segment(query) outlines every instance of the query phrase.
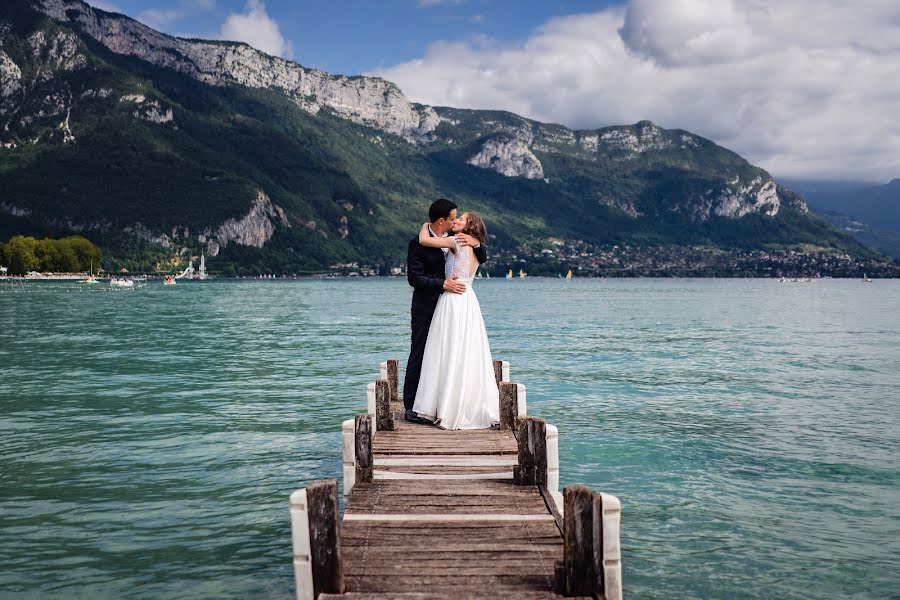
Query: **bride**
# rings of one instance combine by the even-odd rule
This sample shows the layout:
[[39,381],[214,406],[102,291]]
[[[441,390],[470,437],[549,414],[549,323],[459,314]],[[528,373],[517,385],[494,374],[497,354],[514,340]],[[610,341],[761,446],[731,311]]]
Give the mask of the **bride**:
[[[420,232],[419,243],[425,246],[447,249],[445,267],[446,278],[455,278],[467,287],[462,294],[443,293],[439,298],[430,327],[424,352],[422,372],[413,409],[418,416],[444,429],[486,429],[499,422],[499,395],[494,373],[492,359],[479,302],[471,286],[479,264],[471,247],[458,244],[454,237],[432,237],[426,223]],[[486,232],[482,219],[472,212],[461,214],[453,226],[452,233],[467,233],[485,244]]]

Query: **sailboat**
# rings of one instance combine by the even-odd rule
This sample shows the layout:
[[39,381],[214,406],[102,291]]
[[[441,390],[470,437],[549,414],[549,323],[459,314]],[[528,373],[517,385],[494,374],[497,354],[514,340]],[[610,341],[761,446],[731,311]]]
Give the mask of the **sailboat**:
[[90,273],[88,277],[79,281],[79,283],[86,284],[95,284],[99,283],[97,279],[93,276],[92,259],[90,265]]
[[491,277],[489,272],[485,271],[485,278],[490,279]]
[[526,273],[524,272],[521,268],[518,275],[520,279],[524,279],[526,277]]
[[198,274],[197,279],[204,280],[208,279],[208,275],[206,271],[205,262],[205,255],[201,252],[201,260]]
[[189,265],[180,275],[176,275],[174,279],[192,279],[195,271],[193,264],[192,257],[189,261]]
[[570,280],[573,278],[573,274],[571,269],[570,269],[567,274],[565,278],[568,280]]
[[512,269],[510,269],[507,274],[506,277],[508,279],[512,279],[513,277],[513,273]]
[[872,282],[872,278],[871,280],[864,272],[864,275],[863,282],[868,283]]

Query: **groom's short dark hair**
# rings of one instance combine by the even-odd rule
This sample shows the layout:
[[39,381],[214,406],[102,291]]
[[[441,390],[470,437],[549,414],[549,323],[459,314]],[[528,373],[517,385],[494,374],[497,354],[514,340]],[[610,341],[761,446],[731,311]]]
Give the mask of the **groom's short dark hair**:
[[430,222],[434,223],[441,218],[448,218],[452,210],[457,209],[457,205],[449,200],[441,198],[432,203],[429,210],[429,216]]

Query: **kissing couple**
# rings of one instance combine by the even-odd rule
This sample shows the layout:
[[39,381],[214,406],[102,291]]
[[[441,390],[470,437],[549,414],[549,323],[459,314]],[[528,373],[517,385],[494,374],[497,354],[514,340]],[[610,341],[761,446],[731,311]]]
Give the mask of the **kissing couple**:
[[499,423],[499,396],[489,344],[479,303],[472,286],[479,265],[486,261],[486,231],[483,220],[473,212],[458,213],[457,205],[446,199],[437,199],[429,208],[429,222],[423,225],[418,237],[409,242],[407,264],[408,282],[414,288],[411,307],[411,347],[404,383],[403,396],[406,421],[433,424],[444,429],[487,429]]

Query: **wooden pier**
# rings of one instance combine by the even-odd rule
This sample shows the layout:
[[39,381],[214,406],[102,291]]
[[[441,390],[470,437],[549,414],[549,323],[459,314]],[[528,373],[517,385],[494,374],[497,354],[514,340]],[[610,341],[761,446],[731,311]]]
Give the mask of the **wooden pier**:
[[509,364],[497,360],[494,368],[500,390],[501,428],[473,431],[447,431],[428,425],[411,424],[402,419],[403,407],[398,396],[398,362],[392,359],[382,364],[380,376],[367,390],[367,412],[343,423],[343,493],[347,497],[344,515],[339,517],[337,480],[316,481],[291,494],[291,509],[296,596],[298,600],[321,598],[536,598],[580,597],[618,600],[622,598],[618,498],[574,485],[559,493],[558,433],[555,427],[526,414],[525,386],[509,381]]

